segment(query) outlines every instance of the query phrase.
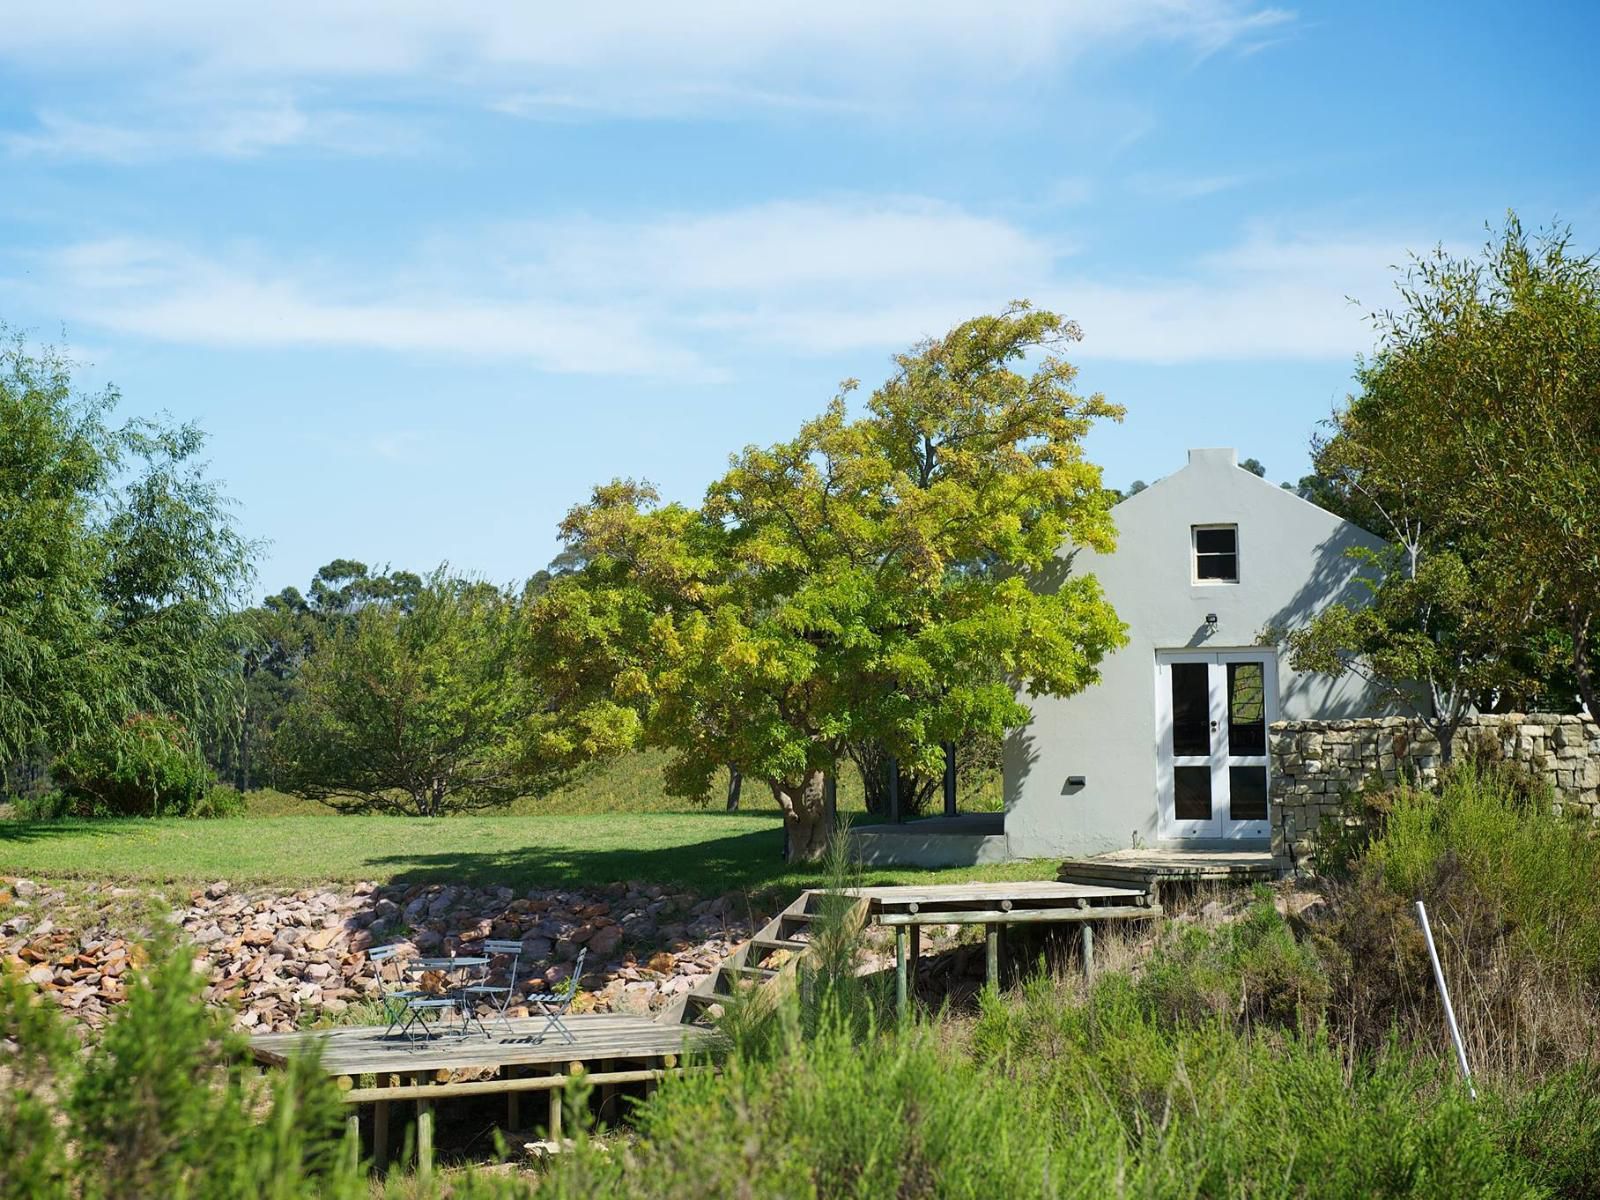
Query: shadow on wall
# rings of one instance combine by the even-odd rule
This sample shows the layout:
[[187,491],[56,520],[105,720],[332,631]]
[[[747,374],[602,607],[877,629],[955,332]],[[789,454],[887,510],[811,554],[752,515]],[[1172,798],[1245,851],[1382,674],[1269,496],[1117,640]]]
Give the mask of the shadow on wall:
[[[1271,634],[1275,630],[1290,630],[1306,626],[1318,613],[1336,603],[1358,608],[1371,600],[1371,590],[1361,579],[1373,579],[1372,568],[1350,557],[1352,548],[1382,548],[1382,540],[1351,525],[1320,543],[1311,553],[1310,569],[1298,590],[1271,618],[1259,635],[1263,644],[1275,645],[1281,654],[1284,646]],[[1283,672],[1280,682],[1279,713],[1296,712],[1314,713],[1320,719],[1343,719],[1373,715],[1376,708],[1388,712],[1388,706],[1374,704],[1365,685],[1349,674],[1340,679],[1296,672]]]

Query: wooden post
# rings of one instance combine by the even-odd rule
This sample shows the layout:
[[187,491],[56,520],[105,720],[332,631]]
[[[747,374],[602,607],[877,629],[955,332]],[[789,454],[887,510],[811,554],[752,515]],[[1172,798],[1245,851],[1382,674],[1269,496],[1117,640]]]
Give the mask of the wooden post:
[[[379,1171],[385,1170],[388,1165],[390,1101],[378,1101],[374,1104],[373,1135],[373,1146],[374,1166]],[[377,1086],[386,1087],[391,1085],[391,1077],[386,1074],[380,1074],[377,1079]]]
[[909,928],[909,966],[908,983],[913,995],[914,995],[920,959],[920,925],[913,924]]
[[351,1170],[353,1171],[359,1167],[361,1159],[361,1142],[359,1108],[359,1104],[349,1104],[346,1119],[346,1138]]
[[907,1015],[908,1007],[908,932],[906,926],[898,926],[896,930],[896,989],[897,1013],[902,1019]]
[[420,1098],[417,1102],[417,1168],[419,1175],[426,1177],[430,1175],[433,1167],[434,1137],[434,1108],[432,1099]]
[[1094,968],[1094,944],[1093,927],[1090,922],[1084,921],[1081,927],[1081,953],[1083,973],[1086,980],[1092,979]]
[[561,1138],[563,1093],[563,1089],[558,1087],[549,1091],[548,1139],[553,1143],[559,1143]]
[[514,1132],[519,1128],[520,1122],[519,1102],[521,1093],[509,1091],[506,1095],[506,1126],[507,1132]]
[[999,987],[999,966],[1000,926],[994,923],[986,924],[986,981],[993,986]]
[[955,817],[957,813],[957,767],[955,742],[948,742],[945,746],[945,765],[943,781],[944,797],[944,812],[946,817]]

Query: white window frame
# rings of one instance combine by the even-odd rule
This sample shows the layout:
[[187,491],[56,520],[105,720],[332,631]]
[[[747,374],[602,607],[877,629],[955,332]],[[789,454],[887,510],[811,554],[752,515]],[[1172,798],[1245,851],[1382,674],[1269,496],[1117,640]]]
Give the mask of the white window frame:
[[[1196,586],[1232,586],[1238,584],[1242,573],[1241,549],[1237,523],[1212,523],[1191,525],[1191,583]],[[1198,547],[1198,534],[1202,531],[1214,531],[1216,530],[1231,530],[1234,535],[1235,576],[1231,578],[1202,578],[1198,571],[1200,555]]]

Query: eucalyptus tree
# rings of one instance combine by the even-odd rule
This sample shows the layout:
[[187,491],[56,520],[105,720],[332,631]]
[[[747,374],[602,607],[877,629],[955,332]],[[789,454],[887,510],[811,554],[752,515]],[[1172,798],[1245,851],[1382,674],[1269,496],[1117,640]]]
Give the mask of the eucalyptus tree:
[[815,859],[825,847],[824,780],[851,744],[880,744],[910,768],[937,777],[944,743],[978,735],[998,737],[1029,719],[1018,692],[1068,694],[1095,682],[1101,657],[1124,642],[1124,629],[1091,576],[1065,573],[1057,553],[1064,541],[1108,550],[1114,543],[1110,493],[1083,454],[1082,439],[1096,420],[1120,418],[1120,408],[1073,390],[1075,369],[1056,353],[1080,331],[1060,316],[1020,304],[967,322],[895,358],[895,371],[852,419],[845,403],[853,382],[791,440],[740,452],[697,507],[662,502],[650,486],[622,480],[600,487],[562,523],[561,535],[579,569],[556,576],[531,608],[530,666],[557,703],[574,715],[561,751],[583,757],[642,742],[671,750],[668,784],[678,794],[703,797],[727,763],[769,788],[785,815],[791,858]]

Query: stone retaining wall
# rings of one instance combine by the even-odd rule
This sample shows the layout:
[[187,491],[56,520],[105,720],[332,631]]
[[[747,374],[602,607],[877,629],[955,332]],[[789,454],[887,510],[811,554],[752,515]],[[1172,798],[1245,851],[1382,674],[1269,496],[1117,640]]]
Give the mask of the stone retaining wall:
[[[1434,736],[1417,720],[1399,717],[1348,720],[1279,722],[1271,726],[1272,794],[1272,848],[1281,865],[1307,871],[1324,818],[1338,819],[1344,811],[1343,798],[1376,775],[1391,783],[1403,777],[1431,785],[1440,766],[1440,748]],[[1594,721],[1579,716],[1548,714],[1494,714],[1468,717],[1456,735],[1453,748],[1457,761],[1478,754],[1519,764],[1546,778],[1556,791],[1558,810],[1580,810],[1600,820],[1600,731]]]

